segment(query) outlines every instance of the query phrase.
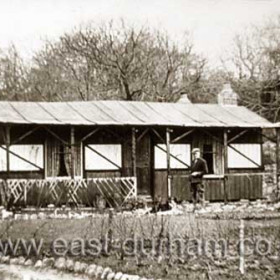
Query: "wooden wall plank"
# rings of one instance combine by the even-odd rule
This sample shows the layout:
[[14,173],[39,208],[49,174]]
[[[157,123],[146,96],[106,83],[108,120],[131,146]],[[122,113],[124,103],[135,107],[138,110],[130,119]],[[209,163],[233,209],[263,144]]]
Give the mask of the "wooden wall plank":
[[262,174],[239,174],[237,175],[228,175],[229,200],[235,201],[233,200],[248,199],[258,199],[262,198]]
[[121,177],[121,172],[119,171],[86,171],[85,174],[85,178],[104,178],[117,177]]
[[[156,201],[159,201],[166,202],[168,198],[167,181],[167,171],[165,170],[155,170],[154,173],[154,197]],[[174,187],[174,184],[173,185]]]
[[190,182],[189,178],[188,176],[184,176],[174,175],[176,176],[172,176],[172,196],[178,200],[179,201],[191,201]]

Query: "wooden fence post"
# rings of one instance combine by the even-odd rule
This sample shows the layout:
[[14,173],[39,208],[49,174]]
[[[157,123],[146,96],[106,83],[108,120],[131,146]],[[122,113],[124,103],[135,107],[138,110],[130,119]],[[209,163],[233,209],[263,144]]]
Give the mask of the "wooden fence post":
[[171,186],[171,182],[170,165],[170,130],[168,127],[166,130],[166,141],[167,157],[167,178],[168,194],[168,199],[170,199],[172,194]]
[[242,218],[240,221],[239,244],[239,269],[241,274],[243,275],[245,272],[245,261],[244,257],[245,253],[244,242],[244,221]]
[[6,142],[5,140],[6,148],[6,162],[7,174],[7,178],[9,178],[10,174],[10,141],[11,143],[10,136],[10,126],[7,126],[6,129]]
[[10,130],[11,130],[10,126],[6,126],[5,135],[6,153],[6,170],[7,168],[6,175],[6,183],[7,184],[3,183],[3,189],[4,199],[3,203],[5,208],[9,208],[9,204],[8,189],[8,184],[7,179],[11,178],[10,177],[10,145],[11,141],[10,136]]
[[223,147],[224,165],[224,184],[224,203],[227,203],[228,201],[228,192],[227,183],[228,165],[228,138],[227,131],[228,130],[224,129],[223,134]]
[[26,207],[27,203],[27,187],[25,183],[24,187],[24,191],[23,189],[24,195],[24,204]]
[[71,127],[70,137],[71,151],[71,179],[74,179],[75,175],[75,128],[73,127]]

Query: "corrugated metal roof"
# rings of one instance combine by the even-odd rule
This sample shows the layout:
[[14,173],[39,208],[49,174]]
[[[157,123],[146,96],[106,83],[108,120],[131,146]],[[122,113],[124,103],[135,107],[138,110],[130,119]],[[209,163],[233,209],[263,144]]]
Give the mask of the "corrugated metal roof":
[[224,106],[216,104],[196,104],[168,103],[121,101],[99,101],[77,102],[12,102],[0,101],[0,123],[21,124],[39,124],[62,125],[120,125],[151,126],[155,125],[164,126],[207,127],[271,127],[272,123],[261,117],[255,113],[242,106]]

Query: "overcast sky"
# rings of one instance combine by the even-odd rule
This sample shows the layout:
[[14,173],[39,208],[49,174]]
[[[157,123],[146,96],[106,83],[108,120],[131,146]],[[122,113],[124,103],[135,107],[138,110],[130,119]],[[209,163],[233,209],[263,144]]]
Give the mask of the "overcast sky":
[[19,49],[24,56],[28,57],[42,46],[42,42],[45,38],[54,39],[65,32],[82,23],[91,20],[98,22],[102,20],[123,18],[130,22],[163,28],[178,39],[187,29],[191,31],[196,50],[207,55],[213,63],[222,51],[230,46],[231,39],[235,33],[241,31],[250,24],[257,24],[280,13],[280,0],[156,0],[0,0],[0,49],[6,47],[13,42]]

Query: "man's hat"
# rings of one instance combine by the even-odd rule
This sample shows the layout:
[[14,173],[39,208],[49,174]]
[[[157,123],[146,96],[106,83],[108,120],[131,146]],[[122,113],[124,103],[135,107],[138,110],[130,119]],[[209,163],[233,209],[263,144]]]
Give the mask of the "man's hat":
[[192,149],[192,154],[197,153],[195,152],[200,152],[200,149],[199,148],[196,148]]

